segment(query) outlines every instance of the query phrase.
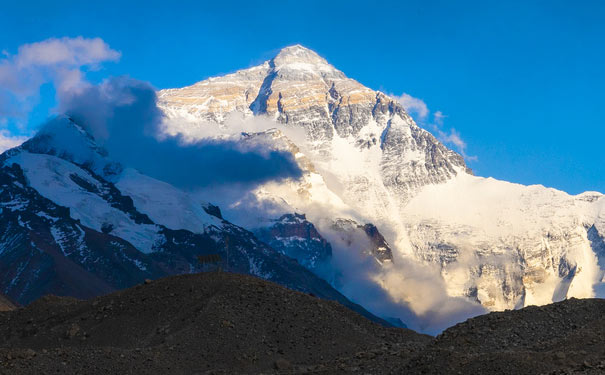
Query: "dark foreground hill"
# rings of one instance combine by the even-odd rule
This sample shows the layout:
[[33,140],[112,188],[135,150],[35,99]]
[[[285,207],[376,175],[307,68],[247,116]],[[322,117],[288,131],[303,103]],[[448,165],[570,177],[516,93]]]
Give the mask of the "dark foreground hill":
[[335,302],[327,301],[249,276],[212,272],[161,279],[88,301],[46,296],[21,309],[0,313],[0,374],[72,373],[195,374],[271,373],[450,374],[563,374],[574,373],[605,374],[605,301],[594,299],[580,300],[574,299],[546,306],[484,315],[454,326],[435,339],[406,329],[389,328],[376,324]]
[[0,350],[0,369],[6,373],[132,373],[149,374],[246,373],[272,372],[277,370],[304,371],[339,357],[349,357],[362,350],[380,349],[384,346],[395,345],[417,348],[424,346],[431,338],[405,329],[387,328],[372,322],[336,302],[323,300],[252,277],[237,274],[210,272],[162,279],[87,301],[49,296],[41,298],[23,309],[0,314],[0,335],[3,339]]
[[471,319],[448,329],[418,357],[410,361],[405,367],[419,373],[442,374],[445,369],[454,374],[605,374],[605,300],[601,299],[572,299],[544,306],[532,306],[519,310],[492,313]]

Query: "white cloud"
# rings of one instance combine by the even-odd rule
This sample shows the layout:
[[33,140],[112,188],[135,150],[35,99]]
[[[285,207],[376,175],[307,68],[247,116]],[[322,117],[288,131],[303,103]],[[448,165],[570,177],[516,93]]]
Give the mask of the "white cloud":
[[83,79],[83,69],[96,70],[104,61],[118,61],[121,55],[118,51],[113,50],[100,38],[85,38],[81,37],[71,38],[53,38],[30,44],[25,44],[19,47],[17,54],[12,55],[3,50],[4,58],[0,59],[0,116],[15,117],[25,117],[38,100],[40,88],[44,83],[52,83],[59,95],[86,87],[88,83]]
[[395,97],[405,109],[408,113],[413,114],[412,113],[417,115],[419,119],[423,120],[429,115],[429,111],[427,106],[425,102],[421,99],[413,97],[406,93],[404,93],[400,96],[395,96]]
[[444,120],[447,116],[440,111],[436,111],[432,113],[433,121],[428,121],[431,113],[426,104],[422,99],[416,98],[406,93],[399,96],[393,95],[394,98],[400,102],[407,112],[411,114],[420,125],[432,132],[435,137],[440,141],[454,146],[461,155],[468,161],[477,161],[477,156],[471,156],[466,153],[467,149],[467,144],[462,138],[459,132],[454,129],[444,130],[443,128]]
[[446,116],[440,111],[436,111],[433,115],[435,124],[439,126],[442,126],[443,124],[444,118],[448,116]]
[[28,139],[28,137],[20,136],[14,136],[7,130],[0,130],[0,153],[1,153],[8,149],[18,146]]
[[467,145],[465,141],[461,137],[459,132],[452,128],[449,132],[445,132],[438,128],[435,129],[437,137],[440,141],[454,145],[463,157],[468,161],[474,161],[478,160],[476,156],[470,156],[466,154]]
[[82,37],[72,38],[65,37],[60,39],[53,38],[34,43],[22,45],[14,59],[14,61],[18,68],[25,68],[33,66],[55,66],[64,65],[74,67],[79,67],[87,65],[94,65],[104,61],[112,60],[114,61],[120,59],[120,53],[112,49],[100,38],[87,39]]

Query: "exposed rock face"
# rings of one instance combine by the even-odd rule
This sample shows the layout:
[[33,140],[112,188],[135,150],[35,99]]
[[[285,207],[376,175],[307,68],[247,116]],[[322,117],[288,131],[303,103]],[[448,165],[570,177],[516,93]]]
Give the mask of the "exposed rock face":
[[[427,184],[445,181],[461,171],[469,171],[460,155],[448,149],[430,134],[417,126],[399,103],[380,92],[374,91],[347,77],[314,52],[300,46],[291,46],[283,49],[276,57],[262,65],[220,77],[211,78],[186,88],[163,90],[158,93],[160,107],[171,117],[188,119],[194,122],[205,121],[221,123],[231,114],[238,113],[248,116],[266,116],[279,122],[304,129],[315,153],[323,158],[345,157],[349,155],[335,155],[334,142],[344,138],[358,151],[377,155],[375,168],[382,181],[371,181],[360,175],[350,176],[342,182],[347,185],[345,191],[353,188],[350,200],[356,203],[356,195],[365,192],[372,194],[375,189],[390,191],[404,203],[419,188]],[[187,133],[191,130],[182,124],[176,124],[167,131]],[[369,206],[365,208],[375,211],[376,207]]]
[[311,270],[315,270],[319,267],[324,266],[329,262],[332,255],[332,250],[331,246],[318,232],[313,224],[306,220],[305,215],[295,214],[285,214],[270,226],[258,229],[254,232],[259,238],[275,249],[288,256],[295,259],[302,265]]
[[336,219],[331,228],[340,235],[341,240],[349,246],[356,248],[361,248],[362,252],[373,257],[381,263],[386,261],[393,262],[392,250],[382,235],[374,225],[370,223],[362,225],[351,219]]
[[379,261],[383,262],[387,260],[392,261],[393,259],[392,253],[391,249],[383,236],[378,230],[375,225],[369,223],[362,226],[364,231],[370,240],[372,246],[370,251]]
[[[196,128],[203,126],[207,129],[228,127],[230,115],[276,120],[285,129],[304,129],[305,139],[290,138],[297,160],[304,160],[304,175],[299,181],[287,181],[280,186],[263,186],[252,193],[259,202],[283,202],[282,212],[304,212],[322,234],[327,228],[322,222],[331,222],[338,217],[352,217],[358,222],[372,222],[383,233],[395,252],[410,259],[440,267],[450,296],[463,296],[496,310],[556,301],[570,296],[589,297],[602,285],[605,263],[602,247],[605,230],[605,198],[601,193],[590,192],[574,196],[540,186],[524,186],[473,176],[460,155],[446,147],[428,132],[418,127],[396,100],[380,92],[372,90],[347,77],[313,52],[301,46],[285,48],[272,59],[259,66],[203,81],[182,89],[163,90],[159,92],[159,105],[173,121],[166,132],[196,138]],[[317,206],[325,207],[324,213],[317,213]]]

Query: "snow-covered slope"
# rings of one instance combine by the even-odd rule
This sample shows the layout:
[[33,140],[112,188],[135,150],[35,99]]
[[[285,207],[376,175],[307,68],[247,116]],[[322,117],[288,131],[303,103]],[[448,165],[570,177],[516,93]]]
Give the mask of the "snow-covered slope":
[[466,175],[460,175],[444,184],[429,186],[422,190],[403,210],[410,242],[408,249],[419,259],[440,264],[451,295],[467,295],[477,299],[485,306],[497,309],[548,303],[570,297],[594,297],[593,287],[602,281],[604,263],[599,264],[599,258],[603,256],[587,237],[591,228],[602,228],[605,215],[605,198],[601,193],[590,192],[575,196],[541,186],[526,186]]
[[[159,105],[171,120],[167,122],[165,132],[195,139],[238,130],[242,123],[262,135],[259,123],[279,128],[278,137],[272,130],[275,148],[286,142],[305,173],[301,179],[262,185],[235,198],[225,197],[221,205],[226,216],[250,227],[288,213],[303,212],[324,236],[338,218],[375,224],[392,248],[394,262],[417,262],[437,268],[444,279],[448,295],[465,297],[491,309],[501,309],[549,302],[572,296],[593,296],[604,275],[605,199],[600,193],[587,193],[575,196],[540,186],[524,186],[473,176],[460,155],[446,147],[428,132],[419,127],[396,100],[378,91],[374,91],[347,77],[314,52],[298,45],[283,49],[272,59],[258,66],[221,77],[214,77],[185,88],[159,91]],[[402,290],[397,284],[378,281],[389,293],[399,298]],[[245,221],[253,211],[259,220]]]
[[113,162],[87,131],[68,117],[61,116],[47,123],[36,136],[23,144],[0,155],[0,286],[2,293],[23,304],[48,293],[86,298],[131,286],[144,280],[174,274],[197,272],[202,268],[197,256],[219,253],[224,269],[235,272],[252,274],[319,297],[335,300],[372,319],[380,320],[359,306],[352,303],[328,284],[291,258],[265,244],[248,231],[222,219],[218,208],[170,185]]

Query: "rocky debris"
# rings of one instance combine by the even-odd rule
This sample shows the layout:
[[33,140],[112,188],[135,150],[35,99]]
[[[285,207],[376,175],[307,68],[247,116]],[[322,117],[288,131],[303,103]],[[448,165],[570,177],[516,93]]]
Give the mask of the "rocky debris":
[[190,374],[275,373],[434,374],[605,374],[605,299],[570,300],[545,306],[493,313],[474,318],[450,328],[435,338],[399,328],[387,328],[372,322],[334,302],[322,300],[249,276],[220,272],[166,278],[88,301],[52,296],[43,297],[23,309],[0,313],[0,374],[77,373],[163,373]]
[[340,358],[348,358],[359,352],[405,344],[418,350],[432,339],[409,330],[384,327],[368,320],[337,303],[316,298],[253,277],[223,272],[214,272],[166,278],[86,301],[50,296],[44,297],[19,310],[0,313],[0,374],[79,373],[142,373],[153,374],[178,373],[284,373],[313,371],[330,368],[327,363]]
[[572,299],[540,307],[532,306],[519,310],[496,312],[470,319],[446,330],[419,356],[408,363],[407,368],[415,369],[410,373],[441,374],[446,367],[451,373],[512,374],[605,374],[605,299]]

